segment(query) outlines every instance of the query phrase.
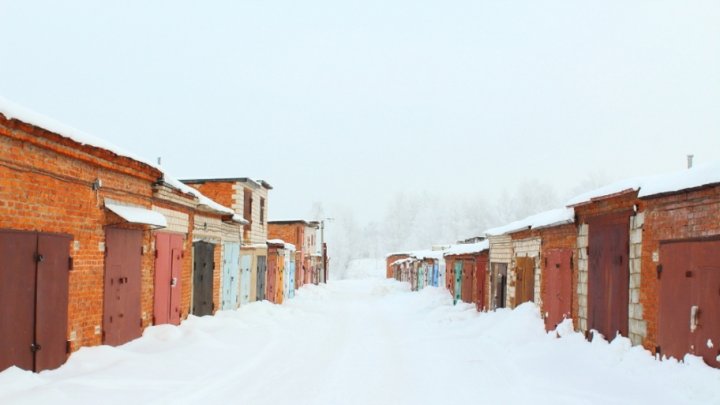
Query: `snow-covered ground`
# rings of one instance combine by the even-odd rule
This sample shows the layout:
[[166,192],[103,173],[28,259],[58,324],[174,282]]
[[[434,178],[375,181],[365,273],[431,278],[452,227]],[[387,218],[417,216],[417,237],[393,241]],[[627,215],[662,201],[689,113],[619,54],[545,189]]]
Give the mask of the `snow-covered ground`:
[[87,347],[74,354],[62,369],[35,374],[11,368],[0,374],[0,404],[28,403],[35,404],[253,404],[441,404],[464,403],[541,404],[649,404],[720,403],[720,370],[711,369],[692,357],[685,365],[674,361],[657,361],[642,348],[631,348],[627,340],[586,342],[581,335],[563,329],[561,338],[545,333],[536,307],[531,304],[487,314],[478,313],[468,304],[454,306],[447,291],[430,287],[420,292],[409,292],[408,285],[387,279],[332,281],[328,286],[306,286],[299,291],[297,298],[279,307],[265,302],[253,303],[237,311],[220,312],[216,317],[191,318],[179,327],[163,326],[148,328],[142,338],[121,347]]

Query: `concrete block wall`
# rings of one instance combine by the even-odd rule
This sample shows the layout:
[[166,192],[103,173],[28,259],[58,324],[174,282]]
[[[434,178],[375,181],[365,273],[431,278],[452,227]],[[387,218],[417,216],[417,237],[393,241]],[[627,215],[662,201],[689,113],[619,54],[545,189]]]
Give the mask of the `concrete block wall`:
[[589,226],[586,224],[581,224],[578,226],[577,247],[577,263],[578,267],[577,290],[576,289],[578,307],[577,311],[578,329],[583,332],[587,332],[588,310],[588,270],[589,266],[588,259],[589,231]]
[[641,268],[643,229],[645,214],[640,212],[630,218],[629,275],[629,306],[628,310],[629,327],[628,331],[629,337],[634,345],[641,345],[647,334],[647,323],[644,319],[643,305],[640,301],[640,297],[642,285]]

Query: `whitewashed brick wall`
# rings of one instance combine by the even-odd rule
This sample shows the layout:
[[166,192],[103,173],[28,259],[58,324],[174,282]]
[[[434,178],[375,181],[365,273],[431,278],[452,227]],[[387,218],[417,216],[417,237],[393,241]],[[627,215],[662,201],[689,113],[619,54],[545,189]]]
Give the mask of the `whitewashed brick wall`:
[[512,248],[513,252],[512,261],[510,267],[512,270],[508,276],[509,280],[508,287],[508,292],[509,302],[514,302],[515,298],[516,270],[517,266],[515,258],[522,257],[534,258],[535,267],[534,272],[534,302],[541,306],[541,270],[540,261],[541,239],[537,237],[512,241]]
[[193,239],[197,240],[200,239],[216,243],[220,242],[222,238],[222,221],[218,218],[207,217],[199,215],[195,215],[193,233]]
[[180,233],[187,234],[189,230],[189,215],[185,213],[176,211],[162,207],[152,206],[152,211],[158,212],[162,214],[166,217],[168,225],[164,230],[171,232],[176,232]]
[[641,267],[642,239],[645,213],[638,213],[631,218],[630,227],[629,273],[629,320],[629,338],[634,345],[641,345],[643,340],[647,335],[647,323],[643,318],[643,307],[640,301],[641,277]]
[[578,228],[577,246],[578,254],[578,282],[577,286],[578,302],[578,326],[581,332],[587,332],[588,295],[587,297],[588,269],[588,254],[587,250],[588,246],[588,242],[589,228],[587,224],[581,224]]

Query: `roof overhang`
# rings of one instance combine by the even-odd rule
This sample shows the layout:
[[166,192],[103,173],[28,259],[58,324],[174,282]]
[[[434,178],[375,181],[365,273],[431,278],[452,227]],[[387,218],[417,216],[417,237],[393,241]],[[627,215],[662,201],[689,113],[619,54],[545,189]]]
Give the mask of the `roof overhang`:
[[105,208],[111,211],[129,223],[148,225],[160,228],[167,228],[167,221],[164,215],[158,212],[147,209],[142,207],[126,205],[122,205],[115,202],[105,201]]

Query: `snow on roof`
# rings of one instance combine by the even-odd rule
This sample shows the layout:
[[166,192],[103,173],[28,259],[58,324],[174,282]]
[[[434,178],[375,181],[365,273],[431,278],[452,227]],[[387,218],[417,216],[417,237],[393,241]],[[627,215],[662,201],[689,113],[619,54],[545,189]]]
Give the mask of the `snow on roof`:
[[574,209],[564,207],[532,215],[525,218],[500,227],[492,228],[486,231],[486,234],[490,236],[497,236],[528,229],[539,229],[564,224],[574,223]]
[[243,225],[247,225],[250,223],[240,215],[238,214],[233,214],[232,219],[232,221],[239,223]]
[[707,185],[720,183],[720,161],[706,164],[698,165],[688,169],[672,173],[650,177],[643,183],[638,196],[641,198],[699,187]]
[[566,204],[566,206],[573,206],[589,202],[594,199],[599,197],[608,196],[631,190],[636,191],[640,189],[647,177],[636,177],[634,178],[621,180],[588,192],[579,195],[569,200]]
[[270,239],[266,241],[269,244],[279,245],[283,245],[285,250],[296,250],[296,248],[294,244],[292,244],[288,243],[281,239]]
[[451,246],[450,248],[443,252],[444,256],[455,255],[461,255],[479,253],[489,249],[489,240],[485,240],[477,243],[467,244],[459,244]]
[[200,205],[204,205],[216,211],[234,215],[234,211],[215,202],[193,188],[185,185],[168,175],[162,168],[155,164],[102,139],[86,133],[55,120],[21,106],[0,96],[0,111],[7,119],[16,119],[68,138],[80,144],[100,148],[111,152],[117,155],[132,159],[152,167],[164,173],[164,179],[167,183],[180,190],[186,193],[194,195],[198,198]]
[[612,195],[629,190],[639,191],[638,196],[639,198],[668,193],[677,192],[707,185],[720,183],[720,162],[714,162],[697,166],[689,169],[663,174],[625,179],[574,197],[566,203],[567,207],[589,202],[595,198]]
[[412,258],[420,260],[427,260],[425,259],[438,260],[443,257],[443,251],[423,250],[414,251],[409,254]]
[[200,191],[183,183],[174,177],[164,174],[164,181],[171,186],[185,193],[193,195],[198,199],[200,205],[205,206],[215,211],[230,215],[235,215],[235,211],[218,203],[202,194]]
[[132,159],[150,166],[159,169],[155,164],[131,153],[107,141],[79,130],[36,112],[19,105],[0,96],[0,112],[8,119],[15,119],[41,128],[70,139],[80,144],[104,149],[117,155]]

